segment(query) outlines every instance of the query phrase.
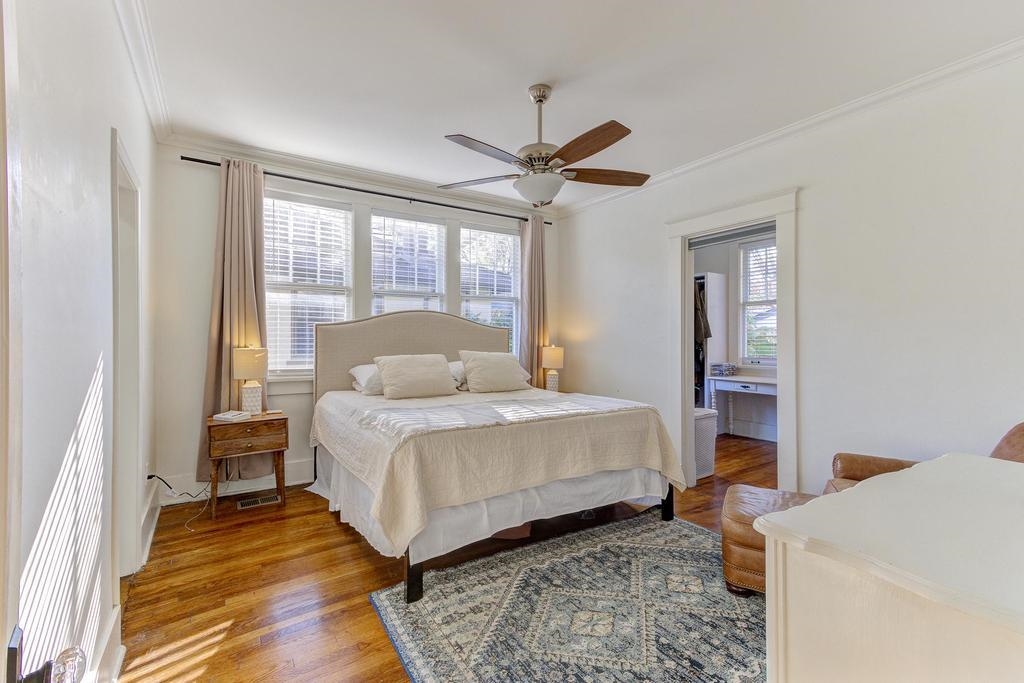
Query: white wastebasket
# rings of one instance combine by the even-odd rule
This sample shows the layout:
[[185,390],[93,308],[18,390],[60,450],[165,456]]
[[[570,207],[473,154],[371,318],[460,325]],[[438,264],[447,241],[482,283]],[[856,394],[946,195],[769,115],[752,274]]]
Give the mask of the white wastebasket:
[[713,409],[695,408],[695,447],[696,477],[700,479],[710,476],[714,473],[715,465],[715,456],[718,419],[718,411]]

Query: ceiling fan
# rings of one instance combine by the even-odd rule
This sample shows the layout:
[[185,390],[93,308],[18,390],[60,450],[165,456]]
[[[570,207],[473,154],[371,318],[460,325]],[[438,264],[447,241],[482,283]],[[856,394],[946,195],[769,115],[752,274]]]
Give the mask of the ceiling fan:
[[542,108],[551,95],[551,86],[544,84],[536,84],[527,89],[530,97],[537,106],[537,142],[521,147],[516,155],[462,134],[444,136],[449,140],[480,153],[515,166],[521,173],[494,176],[442,185],[438,189],[453,189],[506,180],[515,180],[513,186],[522,197],[538,208],[551,203],[566,180],[595,184],[619,186],[641,186],[650,178],[649,174],[620,170],[589,168],[564,168],[593,155],[610,146],[630,134],[631,130],[615,120],[609,121],[579,136],[562,146],[544,142],[542,136],[543,115]]

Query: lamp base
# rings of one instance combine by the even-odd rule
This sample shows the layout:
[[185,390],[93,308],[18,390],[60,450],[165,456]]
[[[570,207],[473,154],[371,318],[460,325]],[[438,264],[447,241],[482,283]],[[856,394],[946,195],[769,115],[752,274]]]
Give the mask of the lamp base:
[[255,416],[262,414],[263,410],[262,405],[262,386],[256,380],[248,380],[243,385],[241,389],[241,410]]
[[545,389],[549,391],[558,392],[559,390],[559,376],[557,371],[552,369],[553,370],[548,370],[545,376]]

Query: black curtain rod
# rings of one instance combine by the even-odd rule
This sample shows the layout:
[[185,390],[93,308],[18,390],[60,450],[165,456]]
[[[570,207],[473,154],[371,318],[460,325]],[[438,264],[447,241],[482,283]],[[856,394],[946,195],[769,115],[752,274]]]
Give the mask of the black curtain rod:
[[[264,175],[351,191],[386,197],[411,202],[415,202],[464,211],[524,221],[530,220],[526,217],[484,210],[468,208],[451,204],[361,188],[286,174],[264,170]],[[213,161],[182,155],[181,160],[213,166],[221,166],[220,162]],[[551,221],[544,221],[544,225],[552,225]]]

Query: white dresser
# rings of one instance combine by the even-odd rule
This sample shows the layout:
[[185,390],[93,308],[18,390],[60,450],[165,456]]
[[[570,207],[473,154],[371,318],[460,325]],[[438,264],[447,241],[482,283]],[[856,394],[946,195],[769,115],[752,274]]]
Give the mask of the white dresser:
[[970,455],[950,454],[900,472],[871,478],[844,492],[820,497],[801,507],[766,515],[755,521],[755,528],[767,537],[768,663],[769,681],[808,681],[991,682],[1024,680],[1024,464]]

